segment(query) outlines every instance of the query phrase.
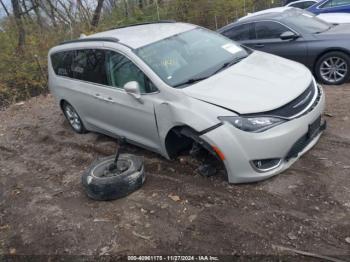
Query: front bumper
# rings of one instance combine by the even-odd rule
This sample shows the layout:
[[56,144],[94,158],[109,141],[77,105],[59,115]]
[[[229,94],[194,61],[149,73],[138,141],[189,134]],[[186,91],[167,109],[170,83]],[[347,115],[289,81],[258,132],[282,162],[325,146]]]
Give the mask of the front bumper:
[[[325,98],[321,88],[321,96],[316,106],[311,110],[302,116],[291,120],[261,133],[253,133],[241,131],[228,123],[225,123],[221,126],[203,135],[200,137],[211,145],[216,147],[222,152],[225,157],[224,162],[228,175],[228,179],[230,183],[243,183],[254,182],[266,179],[282,172],[288,168],[299,158],[316,144],[325,128],[325,122],[312,137],[308,136],[309,125],[317,120],[323,113],[325,106]],[[251,160],[264,159],[268,159],[281,158],[281,163],[274,169],[264,172],[257,171],[251,164]]]

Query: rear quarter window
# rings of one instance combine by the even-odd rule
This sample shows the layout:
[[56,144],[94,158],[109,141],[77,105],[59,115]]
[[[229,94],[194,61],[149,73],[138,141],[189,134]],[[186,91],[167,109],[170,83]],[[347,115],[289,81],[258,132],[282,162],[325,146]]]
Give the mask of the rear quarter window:
[[106,70],[105,65],[105,61],[106,51],[97,49],[83,49],[79,50],[76,50],[59,52],[51,55],[52,66],[55,72],[59,76],[63,76],[85,81],[106,85],[108,84]]
[[51,61],[54,72],[59,76],[72,77],[73,75],[71,68],[72,63],[73,59],[73,51],[62,51],[64,52],[59,52],[51,55]]

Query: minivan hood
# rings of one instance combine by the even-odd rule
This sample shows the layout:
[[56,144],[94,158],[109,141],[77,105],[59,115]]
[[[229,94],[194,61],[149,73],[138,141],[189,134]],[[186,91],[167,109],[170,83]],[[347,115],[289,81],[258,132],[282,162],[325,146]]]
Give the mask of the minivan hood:
[[234,111],[240,114],[256,113],[269,111],[281,107],[299,96],[309,85],[313,78],[310,71],[304,66],[298,63],[276,56],[262,52],[254,51],[251,55],[227,69],[207,79],[183,89],[188,96]]

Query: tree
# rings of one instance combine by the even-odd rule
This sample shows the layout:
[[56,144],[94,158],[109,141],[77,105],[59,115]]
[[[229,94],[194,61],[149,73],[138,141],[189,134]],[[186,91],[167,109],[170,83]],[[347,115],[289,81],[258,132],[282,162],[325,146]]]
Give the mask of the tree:
[[0,0],[0,2],[7,16],[10,16],[9,11],[8,12],[6,5],[2,2],[4,1]]
[[21,8],[19,4],[19,0],[11,0],[13,11],[14,17],[18,32],[18,49],[20,53],[22,53],[24,52],[25,40],[25,35],[26,35],[22,19],[21,10]]
[[92,28],[93,27],[97,27],[100,19],[101,13],[101,12],[103,5],[104,0],[98,0],[98,2],[95,10],[94,13],[91,23]]

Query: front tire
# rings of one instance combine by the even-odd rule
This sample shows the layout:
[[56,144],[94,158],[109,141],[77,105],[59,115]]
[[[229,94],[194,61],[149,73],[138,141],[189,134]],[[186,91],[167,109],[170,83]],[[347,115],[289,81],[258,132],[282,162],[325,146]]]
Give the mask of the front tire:
[[315,72],[318,80],[324,84],[331,85],[339,85],[345,83],[349,79],[350,75],[350,57],[346,54],[342,52],[337,51],[333,51],[325,54],[317,61],[315,68]]
[[116,165],[123,165],[127,168],[121,172],[111,171],[110,172],[109,167],[115,160],[115,156],[111,156],[97,160],[89,168],[82,176],[82,184],[88,196],[89,197],[95,200],[103,201],[108,200],[112,200],[124,197],[139,189],[145,183],[145,176],[143,160],[144,158],[129,154],[121,154]]
[[67,102],[64,102],[62,106],[62,109],[65,116],[73,130],[77,133],[82,134],[87,132],[82,121],[80,117],[72,105]]

